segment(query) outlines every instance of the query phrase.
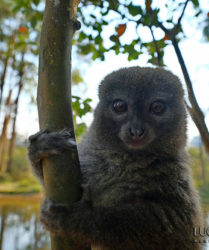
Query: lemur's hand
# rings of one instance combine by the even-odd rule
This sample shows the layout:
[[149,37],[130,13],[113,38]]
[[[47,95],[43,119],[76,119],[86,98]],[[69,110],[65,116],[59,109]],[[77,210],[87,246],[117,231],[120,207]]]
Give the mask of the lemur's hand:
[[63,130],[56,132],[50,132],[47,130],[41,130],[41,131],[29,137],[29,146],[28,150],[29,158],[32,164],[33,170],[34,172],[41,181],[43,184],[43,179],[42,160],[51,156],[60,154],[61,153],[70,150],[75,150],[76,148],[76,144],[69,131],[65,130]]

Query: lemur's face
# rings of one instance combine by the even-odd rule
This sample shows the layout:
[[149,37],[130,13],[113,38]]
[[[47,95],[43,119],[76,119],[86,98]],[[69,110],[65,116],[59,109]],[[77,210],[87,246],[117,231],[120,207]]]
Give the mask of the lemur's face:
[[120,90],[108,105],[107,109],[109,114],[106,119],[111,120],[114,125],[115,130],[115,134],[127,147],[135,149],[140,149],[145,147],[149,144],[163,135],[167,135],[168,139],[170,136],[170,130],[173,125],[178,122],[180,118],[178,115],[178,109],[175,104],[176,101],[172,94],[165,93],[153,90],[153,89],[148,90],[146,94],[144,89],[143,92],[129,92],[125,91],[124,93]]
[[[104,134],[116,139],[116,141],[121,142],[126,148],[137,150],[144,149],[153,142],[157,140],[161,140],[163,137],[171,141],[174,130],[178,129],[185,117],[183,101],[183,96],[178,89],[180,84],[173,81],[169,81],[168,77],[161,72],[162,76],[161,79],[158,74],[152,74],[152,77],[145,75],[147,74],[141,75],[134,75],[134,79],[129,78],[127,79],[120,79],[120,72],[119,70],[117,82],[109,77],[108,81],[103,82],[106,94],[102,93],[102,97],[99,104],[103,113],[102,116],[102,120],[101,129],[104,129]],[[153,69],[149,69],[152,73]]]

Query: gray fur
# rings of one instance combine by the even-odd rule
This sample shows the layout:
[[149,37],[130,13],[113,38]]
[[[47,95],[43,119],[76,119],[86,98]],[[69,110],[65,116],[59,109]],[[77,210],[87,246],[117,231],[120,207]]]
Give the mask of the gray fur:
[[[83,199],[79,202],[71,206],[56,203],[46,199],[42,207],[41,220],[50,231],[62,234],[69,234],[79,242],[89,245],[94,245],[101,249],[116,250],[161,250],[168,249],[196,250],[201,248],[201,244],[193,242],[198,238],[193,236],[193,228],[201,226],[201,215],[198,196],[194,189],[187,161],[187,155],[185,151],[186,137],[186,114],[183,97],[183,91],[178,78],[171,73],[161,68],[149,68],[131,67],[116,71],[105,77],[100,86],[99,93],[100,101],[95,111],[94,120],[83,140],[78,146],[84,190]],[[115,99],[126,100],[128,107],[128,111],[117,115],[112,107]],[[150,110],[150,105],[157,100],[161,100],[167,106],[163,114],[154,114]],[[139,140],[130,135],[130,127],[136,129],[143,128],[144,134]],[[61,152],[53,139],[50,147],[52,152],[57,151]],[[33,162],[34,168],[41,168],[34,163],[37,153],[30,153],[30,158]],[[30,152],[41,151],[37,143],[38,149],[29,150]],[[41,138],[42,144],[47,140],[47,145],[50,140]],[[68,146],[64,150],[71,150],[74,145]],[[52,138],[49,132],[46,137]],[[30,148],[34,148],[32,141]]]

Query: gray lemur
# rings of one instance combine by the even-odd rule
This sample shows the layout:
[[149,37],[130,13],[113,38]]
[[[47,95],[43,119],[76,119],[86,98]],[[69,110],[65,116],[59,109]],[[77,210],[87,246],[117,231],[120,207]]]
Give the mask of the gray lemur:
[[[129,68],[123,68],[106,76],[99,87],[99,102],[95,110],[93,123],[78,146],[78,150],[81,166],[83,185],[83,196],[82,200],[72,205],[66,205],[47,199],[43,203],[41,213],[41,219],[47,229],[58,234],[67,234],[78,242],[85,243],[87,247],[92,244],[108,250],[191,250],[200,249],[200,244],[194,242],[199,240],[193,233],[193,229],[201,226],[201,215],[197,193],[194,189],[187,161],[187,155],[185,151],[186,135],[186,114],[182,87],[178,78],[168,71],[161,68],[148,68],[133,67]],[[75,146],[69,133],[65,130],[58,132],[42,131],[30,137],[29,155],[35,172],[44,183],[42,172],[41,159],[68,150],[72,150]]]

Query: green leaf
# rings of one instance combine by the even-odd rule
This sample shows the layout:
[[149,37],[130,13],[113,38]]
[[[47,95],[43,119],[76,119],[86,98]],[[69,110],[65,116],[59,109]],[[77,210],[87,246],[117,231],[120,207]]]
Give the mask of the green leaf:
[[194,6],[197,8],[199,7],[199,0],[191,0]]
[[33,0],[32,2],[37,6],[40,2],[40,0]]
[[111,37],[110,35],[110,40],[116,43],[119,43],[119,39],[116,35],[112,35]]
[[79,70],[77,69],[76,69],[72,71],[72,81],[73,85],[77,85],[82,82],[83,82],[83,78],[82,78]]
[[201,13],[202,15],[202,11],[200,9],[195,15],[195,17],[198,17]]
[[139,6],[133,5],[132,3],[128,5],[128,10],[131,15],[134,16],[141,14],[141,16],[143,12],[141,6]]
[[109,3],[109,9],[116,10],[118,10],[119,6],[119,1],[117,0],[113,0],[115,1],[108,1]]
[[32,28],[35,28],[37,23],[37,20],[36,16],[32,16],[31,20],[30,21]]
[[81,124],[76,124],[75,129],[75,133],[77,138],[82,136],[86,130],[87,127],[85,123],[79,123]]
[[104,16],[105,16],[109,13],[109,9],[105,10],[104,12],[102,11],[101,10],[101,15]]
[[103,40],[100,35],[97,35],[94,40],[95,42],[95,43],[99,44],[103,42]]
[[78,41],[79,42],[83,41],[86,37],[87,39],[87,35],[83,32],[80,32],[79,36]]

